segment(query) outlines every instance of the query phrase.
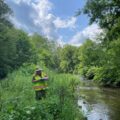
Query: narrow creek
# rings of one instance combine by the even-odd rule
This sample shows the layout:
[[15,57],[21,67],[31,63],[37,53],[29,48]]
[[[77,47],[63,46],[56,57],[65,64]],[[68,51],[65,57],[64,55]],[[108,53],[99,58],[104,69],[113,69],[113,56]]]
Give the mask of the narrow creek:
[[120,120],[120,89],[104,88],[100,88],[93,83],[92,81],[86,80],[81,80],[81,83],[79,88],[78,89],[79,97],[78,104],[79,106],[82,110],[87,119],[88,120]]

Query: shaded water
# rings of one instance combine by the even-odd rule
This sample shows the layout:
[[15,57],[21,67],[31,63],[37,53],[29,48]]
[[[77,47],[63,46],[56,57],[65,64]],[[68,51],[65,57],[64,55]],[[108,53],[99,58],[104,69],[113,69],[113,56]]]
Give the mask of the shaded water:
[[81,81],[81,84],[78,90],[79,94],[79,97],[78,104],[82,109],[83,113],[84,111],[85,116],[87,116],[87,120],[120,120],[120,89],[104,88],[100,88],[95,85],[90,81],[86,80],[87,81]]

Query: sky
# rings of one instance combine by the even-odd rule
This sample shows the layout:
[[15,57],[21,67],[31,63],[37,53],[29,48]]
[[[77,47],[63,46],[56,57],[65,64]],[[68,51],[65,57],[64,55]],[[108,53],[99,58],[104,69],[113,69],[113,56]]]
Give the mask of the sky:
[[22,29],[30,35],[34,34],[32,33],[37,33],[49,39],[50,40],[54,40],[58,42],[58,43],[62,45],[67,44],[78,46],[82,45],[85,41],[87,39],[95,40],[96,36],[100,34],[102,30],[99,27],[96,23],[94,23],[91,25],[89,25],[89,19],[87,15],[85,15],[81,14],[80,16],[76,17],[75,16],[76,11],[78,11],[78,9],[83,9],[84,6],[86,2],[86,0],[5,0],[6,2],[13,11],[14,16],[11,16],[10,19],[16,28],[21,29]]

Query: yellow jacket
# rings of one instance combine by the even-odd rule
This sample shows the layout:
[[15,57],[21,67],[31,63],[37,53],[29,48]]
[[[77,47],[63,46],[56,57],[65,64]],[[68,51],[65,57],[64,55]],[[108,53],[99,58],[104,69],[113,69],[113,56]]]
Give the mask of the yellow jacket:
[[41,76],[37,75],[33,75],[33,81],[32,79],[33,85],[33,89],[36,91],[44,90],[47,89],[48,85],[47,86],[47,81],[48,77],[47,79],[46,74],[42,73],[42,75]]

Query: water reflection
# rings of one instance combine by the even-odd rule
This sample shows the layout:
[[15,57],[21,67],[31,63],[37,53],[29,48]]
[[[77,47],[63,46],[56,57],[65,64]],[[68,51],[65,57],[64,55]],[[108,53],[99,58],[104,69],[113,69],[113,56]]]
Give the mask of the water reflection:
[[82,109],[85,115],[87,116],[88,120],[120,120],[120,89],[101,88],[98,87],[91,82],[89,81],[82,81],[81,86],[79,88],[80,97],[78,101],[78,104]]

